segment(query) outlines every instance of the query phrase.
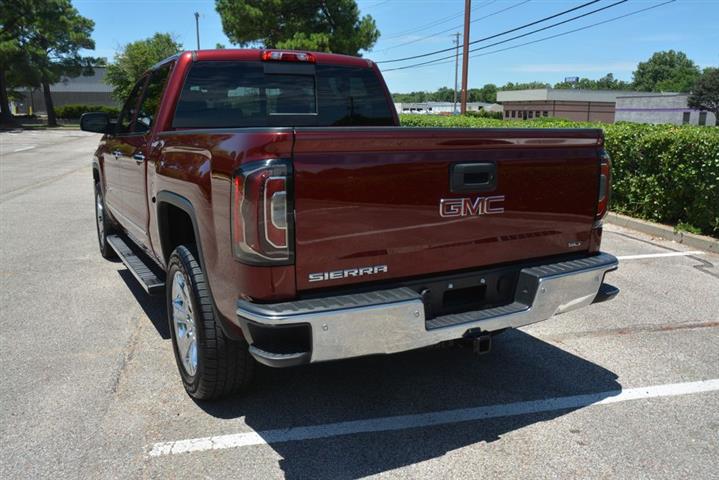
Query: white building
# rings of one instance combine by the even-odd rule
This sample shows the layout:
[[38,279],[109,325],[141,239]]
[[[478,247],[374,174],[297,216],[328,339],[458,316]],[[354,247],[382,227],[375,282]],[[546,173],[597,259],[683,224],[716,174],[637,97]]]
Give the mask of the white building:
[[621,96],[617,97],[615,120],[639,123],[670,124],[716,125],[716,117],[714,113],[688,108],[688,94],[644,94],[646,95],[629,97]]
[[[454,102],[433,102],[403,103],[394,103],[397,113],[434,114],[452,114],[455,110],[455,106]],[[483,109],[494,111],[492,108],[501,107],[496,104],[481,102],[467,102],[467,111],[479,111]],[[459,112],[461,102],[457,102],[455,111]]]

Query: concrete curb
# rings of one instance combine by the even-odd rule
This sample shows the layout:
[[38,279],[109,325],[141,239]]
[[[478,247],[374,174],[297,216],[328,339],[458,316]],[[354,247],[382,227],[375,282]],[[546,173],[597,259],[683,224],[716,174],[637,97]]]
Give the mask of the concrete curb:
[[672,227],[643,220],[637,219],[627,216],[610,212],[605,219],[608,223],[635,230],[653,236],[669,240],[686,245],[693,248],[704,250],[715,253],[719,253],[719,240],[706,236],[698,235],[685,232],[675,231]]

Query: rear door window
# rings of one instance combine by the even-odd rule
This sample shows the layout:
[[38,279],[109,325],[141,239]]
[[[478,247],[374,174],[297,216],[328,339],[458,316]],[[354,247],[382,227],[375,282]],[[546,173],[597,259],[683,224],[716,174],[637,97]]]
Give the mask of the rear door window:
[[187,77],[178,102],[173,123],[173,128],[215,128],[285,126],[393,125],[393,119],[380,81],[372,70],[366,68],[320,65],[292,65],[282,64],[281,68],[267,68],[269,64],[261,62],[242,62],[219,61],[215,62],[199,62],[193,65]]

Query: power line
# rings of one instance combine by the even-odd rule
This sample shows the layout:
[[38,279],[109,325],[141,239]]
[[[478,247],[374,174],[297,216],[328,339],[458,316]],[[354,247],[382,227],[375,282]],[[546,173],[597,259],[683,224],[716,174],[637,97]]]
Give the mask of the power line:
[[[410,29],[400,32],[384,38],[384,40],[387,40],[401,37],[411,33],[427,29],[441,24],[446,23],[456,18],[464,17],[464,11],[462,11],[439,19],[422,25],[418,27],[414,27]],[[499,0],[492,0],[487,3],[483,4],[472,9],[472,11],[478,10],[485,8],[498,1]],[[453,28],[449,30],[453,30]]]
[[[602,21],[591,24],[564,32],[552,35],[531,41],[491,51],[469,56],[473,58],[490,55],[510,50],[537,43],[564,36],[615,21],[654,9],[678,1],[676,0],[668,0],[668,1],[621,15]],[[451,61],[443,61],[436,60],[421,64],[399,67],[383,70],[383,73],[386,72],[411,68],[423,68],[421,67],[440,65],[451,63]],[[474,51],[481,49],[475,49]]]
[[[531,35],[570,22],[619,5],[628,1],[629,0],[620,0],[614,3],[574,17],[522,34],[484,46],[476,48],[471,50],[472,52],[485,49],[494,46]],[[451,58],[451,56],[446,56],[437,59],[410,65],[403,67],[399,67],[399,69],[404,68],[408,68],[413,66],[417,66]],[[484,39],[470,42],[470,44],[476,43]],[[494,38],[498,35],[494,35],[486,38]]]
[[463,15],[463,11],[446,17],[442,17],[441,19],[422,25],[418,27],[414,27],[411,29],[405,30],[384,38],[386,40],[397,38],[404,36],[411,33],[438,25],[450,21]]
[[[402,43],[377,51],[378,52],[385,52],[399,47],[408,45],[412,44],[431,38],[436,37],[440,35],[462,27],[462,25],[458,25],[432,34]],[[479,21],[499,14],[504,12],[518,7],[533,0],[523,0],[516,4],[509,6],[487,15],[474,19],[469,23],[474,23]]]
[[391,0],[381,0],[376,3],[371,5],[366,6],[365,8],[369,9],[370,8],[375,8],[379,6],[381,6],[388,3]]
[[[598,2],[602,0],[593,0],[567,10],[558,13],[538,20],[500,33],[487,37],[469,42],[470,45],[483,41],[494,38],[543,22],[585,7]],[[452,48],[443,49],[427,53],[401,58],[382,61],[377,61],[378,64],[385,63],[391,63],[421,58],[453,50],[453,46]]]

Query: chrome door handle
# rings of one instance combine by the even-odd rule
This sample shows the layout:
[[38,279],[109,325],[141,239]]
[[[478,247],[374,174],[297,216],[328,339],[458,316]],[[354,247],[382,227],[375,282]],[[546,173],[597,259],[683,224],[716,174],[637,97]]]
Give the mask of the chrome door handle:
[[145,156],[141,153],[135,153],[133,156],[133,158],[138,164],[144,161],[145,160]]
[[118,150],[116,150],[111,153],[117,158],[121,156],[122,156],[122,152]]

